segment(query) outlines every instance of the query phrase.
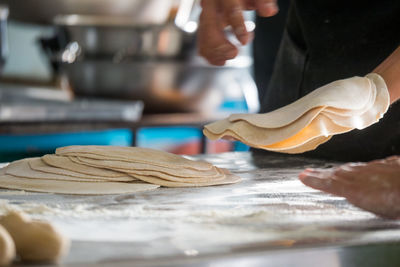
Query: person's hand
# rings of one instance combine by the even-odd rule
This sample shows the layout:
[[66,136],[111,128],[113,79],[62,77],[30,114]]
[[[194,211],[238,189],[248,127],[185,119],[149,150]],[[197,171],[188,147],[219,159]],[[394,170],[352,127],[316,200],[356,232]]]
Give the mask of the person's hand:
[[246,29],[243,16],[243,10],[256,10],[259,16],[267,17],[275,15],[278,11],[276,0],[202,0],[201,2],[202,10],[200,18],[200,22],[198,32],[198,44],[199,54],[209,61],[209,63],[214,65],[221,66],[225,64],[226,60],[232,59],[238,55],[238,48],[229,41],[228,41],[224,33],[224,28],[230,25],[237,38],[243,45],[248,43],[251,38],[250,34]]
[[350,163],[331,169],[320,170],[312,169],[307,169],[298,175],[300,180],[306,185],[316,189],[347,198],[348,201],[356,206],[386,218],[400,219],[400,156],[395,156],[382,160],[378,160],[367,163]]
[[400,45],[396,50],[379,65],[373,72],[381,75],[385,81],[389,91],[391,104],[397,101],[400,99],[400,80],[399,76],[400,68]]

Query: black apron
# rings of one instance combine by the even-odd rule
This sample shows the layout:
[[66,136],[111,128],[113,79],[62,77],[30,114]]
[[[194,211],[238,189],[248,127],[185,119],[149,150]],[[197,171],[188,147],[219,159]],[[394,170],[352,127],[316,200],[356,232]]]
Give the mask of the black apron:
[[[396,49],[400,44],[400,0],[363,1],[357,0],[352,1],[334,0],[293,0],[290,5],[286,25],[276,60],[273,73],[266,90],[261,89],[261,112],[268,112],[286,105],[296,100],[321,86],[333,81],[354,76],[364,76],[369,73]],[[348,133],[334,136],[331,140],[312,151],[302,154],[306,156],[345,161],[364,161],[381,158],[400,153],[400,102],[392,105],[380,122],[363,130],[354,130]]]

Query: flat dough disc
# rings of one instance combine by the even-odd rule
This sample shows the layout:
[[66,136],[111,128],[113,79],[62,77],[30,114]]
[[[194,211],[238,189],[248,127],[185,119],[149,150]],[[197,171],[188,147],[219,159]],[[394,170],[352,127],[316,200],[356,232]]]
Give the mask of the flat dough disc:
[[296,101],[288,105],[268,113],[262,114],[232,114],[228,120],[232,122],[240,120],[244,120],[253,125],[263,128],[279,128],[287,125],[295,121],[308,111],[317,107],[326,106],[333,107],[339,109],[360,110],[367,106],[371,99],[373,92],[372,83],[368,78],[362,77],[353,77],[348,79],[335,81],[317,89]]
[[44,163],[41,159],[42,158],[32,158],[32,159],[28,161],[30,168],[35,171],[48,173],[49,174],[53,174],[60,175],[68,177],[76,177],[82,179],[86,179],[89,181],[95,180],[102,181],[111,181],[126,182],[135,180],[137,180],[132,177],[125,175],[127,176],[116,177],[118,178],[111,177],[97,176],[75,172],[73,171],[59,168],[50,166]]
[[145,176],[135,175],[135,178],[153,184],[155,184],[166,187],[200,187],[209,186],[220,185],[237,183],[241,181],[241,178],[235,175],[231,174],[228,170],[224,169],[219,169],[225,173],[225,178],[221,180],[217,180],[205,182],[190,183],[180,182],[169,181],[155,177],[149,176]]
[[228,130],[235,133],[240,136],[253,146],[260,146],[271,145],[281,141],[289,138],[295,135],[300,131],[313,122],[313,121],[324,108],[320,107],[309,111],[302,117],[297,120],[291,124],[284,127],[278,128],[274,128],[270,129],[262,128],[252,125],[244,121],[229,122],[227,119],[215,122],[216,123],[204,126],[208,131],[205,133],[212,132],[213,135],[205,135],[212,140],[218,139],[224,136],[224,132]]
[[[327,136],[329,137],[324,136],[320,136],[314,138],[303,144],[299,146],[286,149],[274,150],[271,151],[282,153],[293,154],[297,154],[302,153],[316,149],[318,146],[328,141],[333,137],[331,136]],[[260,148],[266,150],[271,150],[272,149],[261,147],[258,148]]]
[[70,157],[71,160],[77,163],[95,167],[99,167],[118,171],[126,173],[136,173],[144,175],[149,175],[168,178],[169,177],[179,177],[187,179],[189,178],[204,179],[208,179],[221,178],[221,175],[214,166],[213,169],[204,171],[198,171],[191,169],[174,169],[141,163],[122,161],[112,160],[94,159],[82,157]]
[[79,156],[96,159],[115,159],[125,161],[141,163],[145,163],[162,167],[173,168],[185,168],[198,170],[200,171],[211,170],[214,166],[208,162],[202,161],[195,161],[187,159],[181,156],[166,152],[147,148],[133,147],[102,146],[101,146],[69,146],[56,149],[56,154],[60,155]]
[[[126,173],[126,174],[136,178],[137,175],[138,177],[145,176],[151,176],[170,181],[190,183],[197,183],[217,181],[225,179],[225,174],[218,169],[219,168],[214,167],[213,175],[207,176],[202,176],[200,171],[196,176],[185,176],[181,174],[174,175],[166,173],[169,170],[165,171],[163,168],[157,167],[160,169],[143,169],[139,170],[134,168],[129,168],[131,163],[127,162],[123,162],[103,160],[97,160],[80,157],[73,157],[72,160],[79,163],[86,164],[90,166],[99,166],[104,168],[108,168]],[[182,173],[184,173],[184,169],[182,169]],[[122,166],[125,169],[121,169]],[[178,170],[173,170],[176,172]]]
[[289,138],[277,143],[270,145],[262,146],[273,151],[285,150],[297,147],[304,144],[317,137],[323,136],[327,137],[332,135],[344,133],[353,130],[353,128],[350,128],[339,126],[332,122],[329,118],[322,114],[318,114],[320,115],[314,119],[310,124],[295,135]]
[[332,135],[345,132],[352,130],[352,128],[347,128],[339,126],[333,123],[324,115],[320,114],[314,121],[305,128],[303,128],[300,132],[293,136],[280,142],[270,145],[260,145],[252,143],[244,136],[230,130],[225,131],[222,135],[214,135],[214,137],[212,133],[207,132],[207,129],[204,129],[204,134],[213,138],[220,138],[226,136],[232,137],[250,146],[260,148],[266,150],[277,152],[286,153],[300,153],[314,149],[331,138]]
[[362,114],[348,116],[346,112],[342,114],[338,112],[338,110],[325,109],[322,113],[331,119],[336,124],[344,127],[348,127],[360,129],[363,129],[379,121],[383,116],[386,112],[390,104],[390,97],[385,83],[382,78],[378,75],[374,74],[370,74],[365,76],[372,80],[374,85],[376,89],[376,97],[372,106]]
[[[225,133],[225,137],[231,137],[249,146],[251,146],[260,149],[272,151],[282,153],[294,154],[303,153],[307,151],[313,150],[317,148],[320,145],[328,141],[332,138],[332,136],[324,137],[326,136],[321,136],[314,138],[303,144],[299,146],[286,149],[276,149],[272,150],[266,147],[260,146],[255,146],[251,144],[250,144],[234,133],[227,130]],[[213,134],[211,133],[207,133],[207,136]],[[204,131],[208,131],[205,128]]]
[[24,178],[35,179],[57,180],[64,181],[90,182],[100,182],[104,180],[77,177],[68,176],[64,175],[47,173],[34,170],[30,168],[29,161],[34,160],[39,158],[27,158],[21,160],[15,161],[11,163],[5,167],[5,173],[11,175]]
[[225,137],[231,137],[251,146],[273,151],[287,153],[299,153],[314,149],[319,145],[327,141],[334,135],[350,131],[356,128],[363,129],[377,122],[389,108],[390,99],[386,84],[382,77],[372,72],[363,78],[358,77],[337,81],[320,88],[291,104],[266,114],[233,114],[227,119],[206,125],[203,132],[207,137],[213,140]]
[[84,174],[88,175],[99,176],[109,178],[117,178],[126,179],[126,174],[119,172],[105,169],[78,164],[72,161],[68,157],[60,156],[52,154],[48,154],[41,157],[42,160],[47,164],[51,166]]
[[5,168],[0,169],[0,170],[0,187],[10,189],[40,192],[65,194],[86,195],[122,194],[135,193],[152,190],[153,190],[159,187],[158,185],[134,182],[129,183],[107,182],[99,182],[93,183],[83,182],[63,181],[55,180],[33,179],[17,177],[5,173]]

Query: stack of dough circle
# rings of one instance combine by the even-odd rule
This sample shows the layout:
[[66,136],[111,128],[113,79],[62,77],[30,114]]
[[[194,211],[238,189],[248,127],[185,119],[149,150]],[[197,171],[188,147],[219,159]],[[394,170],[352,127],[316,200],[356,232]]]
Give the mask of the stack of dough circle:
[[302,98],[286,106],[265,114],[234,114],[223,120],[206,125],[203,132],[209,139],[214,140],[222,138],[233,138],[250,146],[267,150],[285,153],[302,153],[316,148],[321,144],[328,141],[334,135],[343,133],[358,129],[363,129],[379,121],[386,112],[390,103],[389,95],[386,84],[382,77],[375,73],[371,73],[364,77],[354,77],[333,82],[315,90]]
[[46,155],[40,158],[29,158],[15,161],[0,170],[0,187],[21,190],[67,194],[114,194],[133,193],[155,189],[160,186],[171,187],[195,187],[228,184],[239,182],[240,178],[232,174],[228,170],[219,168],[207,162],[190,160],[181,156],[153,149],[133,147],[99,146],[70,146],[57,149],[56,154]]

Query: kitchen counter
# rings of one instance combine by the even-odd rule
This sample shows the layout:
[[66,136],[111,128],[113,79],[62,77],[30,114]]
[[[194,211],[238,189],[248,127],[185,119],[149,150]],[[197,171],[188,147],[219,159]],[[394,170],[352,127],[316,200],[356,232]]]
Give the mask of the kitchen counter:
[[196,156],[221,167],[227,168],[244,179],[240,184],[198,188],[161,188],[154,191],[134,194],[107,196],[79,196],[46,194],[4,190],[0,192],[1,211],[10,208],[21,209],[36,218],[49,220],[58,226],[72,241],[71,251],[63,262],[64,266],[188,266],[205,266],[260,266],[400,266],[400,221],[385,220],[351,205],[343,198],[326,194],[304,186],[297,178],[298,173],[306,167],[330,167],[336,163],[303,158],[259,153],[242,152]]

